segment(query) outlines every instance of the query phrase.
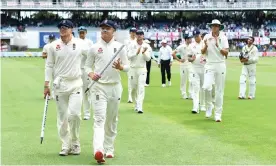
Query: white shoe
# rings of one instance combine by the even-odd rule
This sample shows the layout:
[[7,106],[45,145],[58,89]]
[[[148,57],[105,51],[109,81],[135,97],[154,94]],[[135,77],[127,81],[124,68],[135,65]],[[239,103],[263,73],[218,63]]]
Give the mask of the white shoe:
[[90,115],[85,115],[83,119],[84,120],[89,120],[90,119]]
[[164,84],[162,84],[162,87],[166,87],[166,85]]
[[215,120],[217,122],[221,122],[222,121],[220,117],[216,117]]
[[150,84],[145,84],[145,87],[148,87],[149,85]]
[[105,154],[105,157],[108,158],[114,158],[114,154],[113,153],[109,153],[109,152]]
[[211,107],[207,108],[206,113],[205,117],[206,115],[206,118],[210,118],[212,115],[212,111],[214,106],[212,105]]
[[205,106],[201,106],[200,109],[200,111],[205,112],[206,110]]
[[75,155],[80,155],[81,151],[81,149],[79,145],[73,145],[70,152],[68,153]]
[[198,109],[192,109],[192,113],[194,114],[198,114],[199,113]]
[[68,156],[70,151],[70,149],[62,149],[59,153],[60,156]]
[[168,80],[168,86],[171,86],[172,85],[170,80],[169,82]]
[[186,94],[182,94],[182,98],[184,99],[188,99],[187,95]]

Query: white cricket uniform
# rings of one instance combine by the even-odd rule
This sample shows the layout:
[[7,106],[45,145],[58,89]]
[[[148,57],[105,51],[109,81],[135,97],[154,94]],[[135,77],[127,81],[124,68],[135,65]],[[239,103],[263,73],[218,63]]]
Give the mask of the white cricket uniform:
[[204,66],[206,62],[206,59],[204,55],[202,55],[201,50],[203,46],[203,41],[200,41],[200,43],[194,42],[189,45],[190,49],[191,49],[192,53],[196,58],[195,59],[192,63],[190,75],[190,79],[192,83],[193,89],[193,110],[198,112],[199,110],[199,104],[200,104],[202,109],[205,108],[205,94],[203,89],[202,88],[204,81]]
[[[83,86],[83,92],[87,89],[90,82],[90,80],[87,74],[84,70],[85,60],[86,62],[87,56],[85,55],[82,56],[81,65],[82,74]],[[91,106],[88,100],[88,95],[86,94],[88,93],[83,93],[83,108],[84,117],[86,118],[90,118],[90,108]],[[93,43],[92,41],[86,38],[84,39],[80,39],[83,40],[86,45],[86,46],[83,47],[89,48],[88,49],[92,47]]]
[[[127,72],[128,80],[128,101],[132,102],[133,101],[132,96],[132,92],[131,81],[129,76],[129,72]],[[127,49],[127,52],[129,52],[130,48],[131,45],[136,42],[137,39],[136,38],[132,39],[130,38],[126,40],[125,39],[124,43]]]
[[83,55],[87,54],[87,50],[85,50],[83,46],[85,44],[79,39],[72,37],[72,40],[68,44],[63,43],[61,39],[56,40],[49,45],[48,54],[45,67],[45,81],[50,81],[53,76],[53,83],[55,95],[55,99],[57,104],[57,123],[58,133],[60,138],[62,142],[62,149],[69,149],[75,145],[80,145],[79,135],[81,116],[82,94],[82,89],[83,83],[81,77],[81,60]]
[[256,84],[256,63],[258,62],[259,56],[258,50],[256,46],[255,45],[251,45],[249,48],[247,44],[246,46],[244,46],[242,51],[243,53],[248,52],[249,57],[248,62],[243,63],[242,72],[241,71],[240,82],[240,88],[239,97],[244,97],[245,99],[246,87],[246,82],[248,76],[249,78],[249,92],[248,97],[255,98]]
[[[226,49],[230,48],[229,47],[228,40],[226,36],[222,33],[220,32],[219,36],[218,37],[218,43],[219,49],[215,44],[216,44],[215,38],[210,34],[206,34],[203,40],[203,41],[207,40],[207,43],[208,47],[206,53],[206,59],[204,79],[203,89],[205,90],[206,104],[207,108],[206,115],[207,117],[208,110],[212,110],[213,106],[212,101],[212,86],[215,79],[215,120],[221,120],[222,113],[223,109],[223,100],[225,83],[226,71],[225,56],[223,56],[220,52],[219,48]],[[203,44],[204,48],[205,44]]]
[[181,94],[183,98],[187,98],[186,87],[187,80],[189,83],[189,87],[188,91],[189,93],[189,97],[192,97],[193,92],[191,82],[189,79],[189,73],[191,69],[191,62],[188,61],[188,53],[190,52],[189,47],[189,46],[185,44],[182,44],[176,48],[176,50],[179,54],[180,52],[181,59],[185,59],[185,62],[181,63],[180,66],[180,86]]
[[[136,42],[131,45],[128,53],[128,57],[130,61],[129,79],[131,83],[131,87],[132,97],[134,100],[136,104],[135,106],[135,110],[139,111],[143,111],[143,102],[145,94],[145,85],[147,74],[146,62],[150,60],[151,60],[151,58],[150,45],[146,43],[142,43],[142,45],[140,45]],[[143,55],[142,52],[144,48],[148,48],[146,52]],[[136,54],[139,48],[141,48],[139,54]]]
[[[101,151],[103,153],[114,154],[114,143],[117,133],[118,111],[122,93],[122,87],[121,82],[120,71],[112,68],[112,63],[104,72],[101,77],[93,86],[90,90],[89,99],[91,102],[94,113],[94,136],[93,141],[94,155],[97,151]],[[89,51],[87,59],[85,66],[85,70],[87,74],[91,73],[92,71],[99,74],[106,65],[110,60],[114,54],[114,53],[123,45],[113,39],[108,43],[101,39],[95,44],[93,46]],[[122,64],[126,73],[129,69],[129,67],[126,48],[123,48],[114,61],[120,58]]]

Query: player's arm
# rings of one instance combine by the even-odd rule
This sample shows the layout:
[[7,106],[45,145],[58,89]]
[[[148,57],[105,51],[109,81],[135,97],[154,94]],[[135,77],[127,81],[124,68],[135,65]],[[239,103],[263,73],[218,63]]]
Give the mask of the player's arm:
[[147,61],[151,60],[151,55],[150,46],[148,45],[144,45],[146,46],[143,46],[142,50],[142,54],[145,61]]
[[42,54],[42,58],[45,59],[47,58],[47,46],[46,44],[43,48]]
[[52,79],[53,75],[53,69],[55,62],[54,51],[52,46],[51,48],[51,44],[48,49],[48,54],[45,65],[45,75],[44,92],[44,96],[45,94],[44,98],[47,94],[50,95],[50,92],[49,83]]
[[257,63],[258,62],[259,56],[258,50],[256,46],[252,46],[254,47],[251,54],[253,56],[250,56],[250,58],[248,60],[249,63]]
[[201,50],[202,55],[205,55],[207,51],[208,46],[207,42],[207,38],[205,36],[203,40],[205,42],[202,44],[203,46]]
[[171,47],[169,47],[170,57],[171,57],[170,60],[170,64],[174,63],[173,62],[173,54],[172,56],[173,51]]
[[228,40],[225,36],[224,38],[223,36],[221,46],[220,45],[216,45],[219,50],[221,54],[227,58],[229,51],[229,47]]
[[97,81],[100,77],[101,76],[93,72],[92,67],[94,66],[95,60],[95,51],[93,47],[90,49],[89,50],[87,54],[87,60],[86,58],[84,69],[87,74],[92,80]]

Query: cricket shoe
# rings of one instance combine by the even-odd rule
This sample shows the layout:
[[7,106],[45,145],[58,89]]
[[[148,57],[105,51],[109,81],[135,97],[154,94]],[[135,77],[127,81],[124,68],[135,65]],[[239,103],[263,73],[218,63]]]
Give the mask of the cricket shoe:
[[182,98],[184,99],[188,99],[187,95],[186,94],[182,94]]
[[212,104],[210,108],[209,106],[206,111],[206,115],[205,113],[206,118],[210,118],[212,115],[212,111],[214,107]]
[[245,99],[245,97],[241,96],[239,96],[238,99]]
[[81,151],[81,149],[79,145],[73,145],[70,152],[69,153],[69,154],[76,155],[80,155]]
[[89,115],[85,115],[83,119],[84,120],[89,120],[90,118],[90,116]]
[[139,114],[143,114],[143,111],[142,110],[138,110],[137,114],[138,113]]
[[106,153],[105,157],[108,158],[114,158],[114,154],[112,153]]
[[130,100],[129,99],[127,103],[132,103],[134,102]]
[[59,156],[68,156],[70,151],[70,149],[63,149],[59,152]]
[[254,97],[250,96],[247,98],[250,100],[254,99]]
[[205,106],[201,106],[200,109],[200,111],[205,112],[206,111],[206,107]]
[[97,151],[94,156],[94,159],[98,162],[96,163],[102,164],[100,163],[105,163],[104,155],[101,151]]
[[150,84],[145,84],[145,87],[148,87],[149,85]]
[[162,84],[162,87],[166,87],[166,85],[164,84]]
[[168,81],[168,86],[172,86],[172,85],[171,81]]
[[198,109],[193,109],[192,112],[194,114],[198,114],[199,113]]

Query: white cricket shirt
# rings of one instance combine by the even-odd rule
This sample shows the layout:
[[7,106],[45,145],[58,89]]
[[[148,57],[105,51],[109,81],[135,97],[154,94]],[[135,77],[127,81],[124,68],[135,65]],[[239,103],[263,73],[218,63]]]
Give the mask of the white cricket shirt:
[[206,64],[206,60],[205,56],[202,55],[201,50],[203,46],[203,44],[204,44],[202,40],[199,43],[195,42],[191,43],[189,46],[191,51],[194,56],[196,56],[196,58],[192,63],[192,67],[195,68],[204,68],[205,62]]
[[[129,48],[128,56],[130,63],[130,67],[133,68],[146,68],[146,62],[150,60],[151,58],[151,49],[150,45],[146,43],[142,43],[142,45],[140,45],[136,42],[133,42]],[[142,52],[145,49],[143,48],[147,48],[147,50],[143,55]],[[140,47],[141,48],[139,53],[137,56],[137,51]]]
[[[218,38],[218,43],[219,49],[215,44],[216,44],[216,40],[215,39],[212,35],[210,32],[210,34],[206,34],[203,40],[204,42],[207,39],[207,43],[208,47],[206,53],[206,64],[213,63],[223,63],[225,62],[225,58],[220,52],[219,48],[223,49],[228,49],[229,47],[228,40],[226,36],[222,33],[220,31]],[[203,47],[205,47],[205,43],[203,45]]]
[[245,62],[246,65],[246,63],[249,64],[256,64],[258,61],[259,57],[258,50],[256,46],[252,44],[250,47],[247,45],[243,47],[242,51],[243,53],[248,52],[249,57],[248,62]]
[[181,66],[189,67],[191,66],[191,62],[188,61],[188,54],[191,53],[191,48],[190,50],[189,44],[188,46],[185,42],[184,44],[182,44],[176,48],[177,53],[179,53],[181,57],[181,59],[185,59],[186,60],[179,65]]
[[[88,50],[92,47],[93,43],[90,39],[84,38],[86,39],[81,39],[79,40],[83,40],[86,45],[83,47],[87,47]],[[85,55],[83,56],[82,57],[81,64],[81,68],[84,69],[85,62],[87,58],[87,56]]]
[[[98,74],[100,74],[100,73],[108,63],[114,55],[115,52],[120,48],[122,44],[114,40],[114,38],[108,43],[107,43],[101,38],[98,42],[94,44],[88,53],[87,58],[85,65],[85,72],[88,74],[92,72],[92,71]],[[101,78],[97,81],[100,83],[106,84],[107,83],[118,83],[121,81],[120,72],[119,70],[112,68],[113,63],[111,63],[101,76]],[[126,47],[124,47],[119,53],[117,57],[116,57],[114,61],[120,58],[122,64],[124,69],[123,71],[128,71],[129,69],[129,63],[128,61]]]
[[53,76],[54,80],[57,76],[67,79],[75,79],[80,78],[82,74],[81,71],[80,64],[81,66],[81,59],[83,55],[87,54],[87,50],[83,47],[84,43],[82,40],[72,37],[71,41],[67,44],[63,43],[61,39],[58,39],[52,42],[49,46],[48,50],[48,54],[45,66],[45,81],[50,81]]
[[162,46],[159,51],[158,62],[159,65],[161,62],[161,60],[171,60],[169,61],[173,62],[172,49],[169,45],[165,45],[167,46],[165,47]]

